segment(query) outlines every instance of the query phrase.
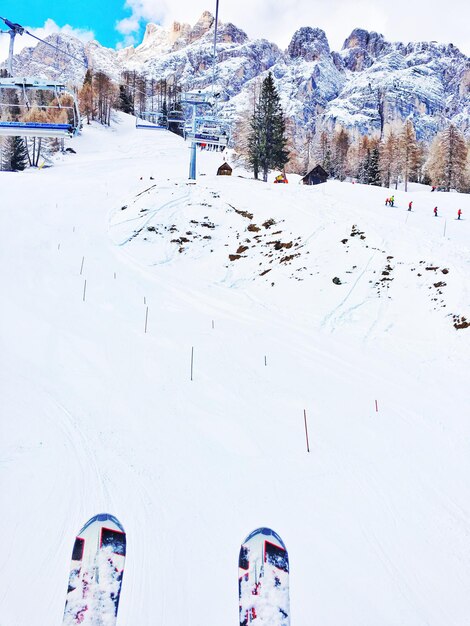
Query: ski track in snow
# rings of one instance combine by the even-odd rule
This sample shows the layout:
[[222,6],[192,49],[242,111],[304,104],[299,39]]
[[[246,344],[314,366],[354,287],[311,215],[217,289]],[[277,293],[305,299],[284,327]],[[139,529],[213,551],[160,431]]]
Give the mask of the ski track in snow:
[[367,271],[372,261],[376,255],[375,251],[369,258],[367,262],[345,296],[344,297],[335,308],[326,315],[320,325],[323,327],[331,320],[331,329],[333,332],[343,320],[347,318],[348,314],[358,308],[362,307],[366,301],[365,299],[345,309],[344,305],[350,298],[358,284],[362,279]]
[[[128,237],[119,243],[117,244],[120,246],[124,246],[141,233],[144,228],[153,222],[155,216],[166,209],[175,209],[174,213],[188,202],[190,196],[188,191],[183,196],[176,198],[165,203],[156,209],[150,212],[148,216],[142,217],[143,221],[142,225],[138,229],[134,230],[133,234]],[[133,220],[124,220],[125,221],[118,224],[120,225]],[[139,219],[138,217],[133,219]]]

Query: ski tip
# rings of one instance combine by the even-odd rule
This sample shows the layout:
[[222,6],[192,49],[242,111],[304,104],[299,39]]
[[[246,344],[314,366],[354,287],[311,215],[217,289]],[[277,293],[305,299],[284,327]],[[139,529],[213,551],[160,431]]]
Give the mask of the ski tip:
[[83,533],[88,527],[96,522],[110,522],[116,526],[120,531],[124,533],[124,529],[122,525],[116,517],[110,514],[105,513],[101,513],[94,516],[84,525],[79,534]]
[[269,537],[274,537],[285,550],[285,544],[277,533],[271,529],[266,527],[260,527],[249,534],[244,541],[243,544],[245,544],[253,538],[258,535],[263,535]]

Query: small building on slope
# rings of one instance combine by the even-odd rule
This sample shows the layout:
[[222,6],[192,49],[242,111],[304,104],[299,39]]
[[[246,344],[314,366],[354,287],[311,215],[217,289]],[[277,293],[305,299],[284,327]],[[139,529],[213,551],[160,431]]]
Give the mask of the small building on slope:
[[306,185],[314,185],[326,182],[328,178],[328,174],[321,165],[316,165],[313,169],[302,178],[302,183]]
[[224,162],[218,169],[217,171],[217,175],[224,175],[231,176],[232,174],[232,169],[228,163]]

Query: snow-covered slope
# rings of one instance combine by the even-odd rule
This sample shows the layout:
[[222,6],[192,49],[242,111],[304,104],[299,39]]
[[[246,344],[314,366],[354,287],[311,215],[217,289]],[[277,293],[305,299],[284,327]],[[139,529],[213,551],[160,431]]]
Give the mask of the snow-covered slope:
[[[126,115],[110,131],[94,125],[73,143],[78,154],[59,157],[57,167],[18,174],[0,172],[1,282],[4,296],[0,316],[1,373],[0,490],[2,557],[0,564],[1,626],[48,626],[61,623],[73,539],[84,522],[99,511],[115,514],[127,530],[128,549],[118,624],[124,626],[238,624],[237,558],[240,541],[254,528],[266,525],[280,533],[290,552],[292,625],[463,626],[469,613],[470,425],[467,417],[470,328],[454,329],[454,316],[469,316],[469,197],[415,187],[408,193],[397,191],[395,208],[384,207],[386,190],[335,182],[316,187],[264,184],[241,176],[215,177],[221,154],[200,151],[198,184],[187,185],[188,149],[178,136],[137,132]],[[303,415],[307,411],[311,452],[306,452]],[[191,349],[195,349],[193,381],[190,377]],[[465,219],[455,220],[459,206]]]

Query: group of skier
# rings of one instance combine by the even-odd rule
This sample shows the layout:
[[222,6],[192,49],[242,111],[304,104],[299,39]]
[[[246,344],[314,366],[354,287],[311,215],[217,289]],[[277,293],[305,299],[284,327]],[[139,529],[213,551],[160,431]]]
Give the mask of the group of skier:
[[[385,205],[393,207],[394,205],[395,200],[394,196],[385,199]],[[438,208],[436,205],[433,210],[434,216],[438,218]],[[457,214],[457,219],[459,220],[461,219],[462,211],[461,209],[458,209]],[[412,209],[413,201],[410,201],[408,207],[408,211],[412,211]]]
[[[462,211],[461,209],[458,209],[457,214],[457,219],[459,220],[461,219]],[[437,217],[438,217],[438,208],[437,206],[433,208],[434,216]]]

